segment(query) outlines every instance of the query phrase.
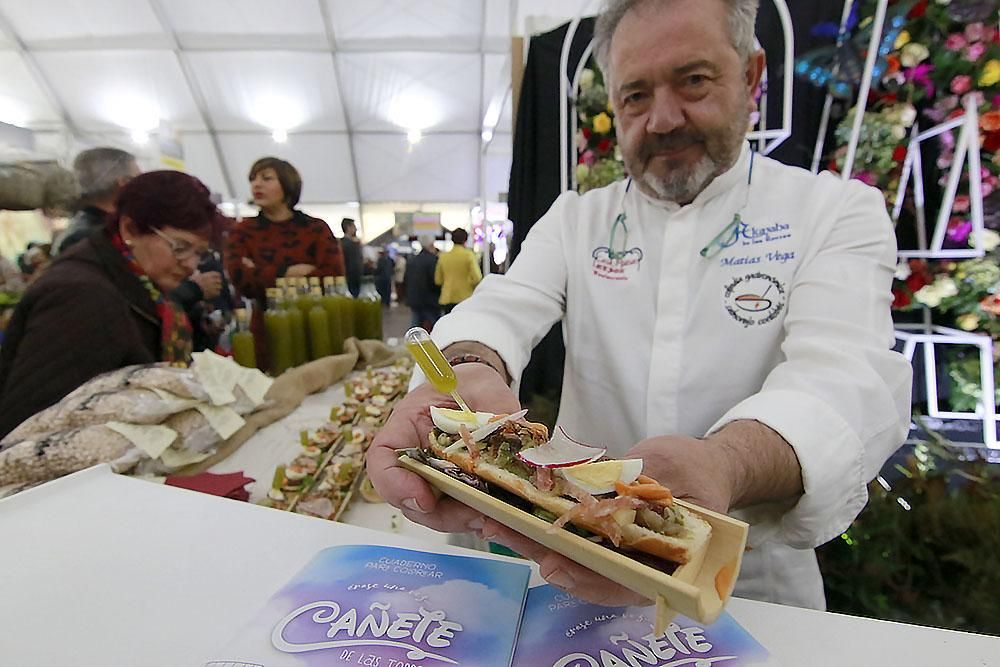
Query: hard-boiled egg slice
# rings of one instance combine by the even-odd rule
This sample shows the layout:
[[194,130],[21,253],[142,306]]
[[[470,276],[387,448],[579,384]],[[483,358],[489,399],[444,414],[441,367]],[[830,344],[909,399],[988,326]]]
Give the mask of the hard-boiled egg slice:
[[459,434],[459,425],[465,425],[470,432],[488,423],[490,419],[494,417],[493,413],[482,412],[470,413],[456,409],[441,408],[432,406],[430,410],[432,420],[435,426],[443,432],[454,435]]
[[609,460],[564,468],[560,470],[566,479],[587,492],[596,495],[608,493],[615,491],[615,483],[619,481],[625,484],[629,484],[636,480],[641,473],[643,465],[642,459],[627,459],[625,460]]

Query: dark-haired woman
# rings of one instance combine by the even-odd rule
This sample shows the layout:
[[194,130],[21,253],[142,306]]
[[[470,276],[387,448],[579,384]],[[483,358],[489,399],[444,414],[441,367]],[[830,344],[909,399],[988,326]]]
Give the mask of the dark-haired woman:
[[165,296],[191,274],[216,233],[216,210],[207,188],[197,179],[179,172],[159,171],[139,175],[123,187],[118,196],[116,213],[108,219],[106,228],[94,230],[90,236],[60,255],[23,297],[15,311],[0,352],[0,439],[33,414],[55,403],[84,382],[101,373],[134,364],[157,362],[188,363],[191,355],[191,326],[183,310]]
[[[265,157],[254,163],[250,170],[249,177],[253,201],[260,209],[259,216],[239,222],[228,236],[225,254],[226,267],[233,284],[241,295],[254,300],[252,328],[257,340],[263,340],[263,313],[266,303],[265,289],[273,287],[278,277],[344,276],[344,261],[340,244],[327,224],[322,220],[308,216],[295,208],[301,195],[302,179],[295,167],[286,161],[272,157]],[[270,361],[265,345],[257,349],[257,361],[260,368],[267,369]]]
[[289,162],[271,157],[259,159],[251,168],[249,178],[254,203],[261,208],[258,217],[241,221],[229,234],[226,252],[226,264],[233,283],[242,295],[263,302],[266,288],[273,287],[277,277],[344,276],[343,258],[340,245],[329,226],[323,221],[295,209],[301,193],[302,181],[298,172]]

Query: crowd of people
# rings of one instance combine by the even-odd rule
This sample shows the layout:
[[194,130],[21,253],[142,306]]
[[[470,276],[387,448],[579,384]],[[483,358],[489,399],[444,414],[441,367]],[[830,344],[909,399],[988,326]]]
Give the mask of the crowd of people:
[[[258,216],[238,221],[220,215],[207,187],[193,176],[171,170],[142,173],[134,156],[121,149],[102,147],[82,151],[73,162],[81,193],[78,211],[51,245],[33,245],[20,257],[19,266],[0,257],[0,291],[21,295],[15,307],[7,308],[0,351],[0,439],[31,414],[52,405],[89,378],[123,366],[151,362],[188,363],[194,351],[225,348],[224,334],[243,299],[253,303],[251,329],[264,341],[265,291],[279,278],[344,276],[352,296],[359,295],[363,274],[371,274],[386,306],[390,305],[392,287],[403,293],[409,281],[403,257],[392,258],[383,250],[377,260],[367,262],[355,221],[346,217],[341,223],[343,238],[337,238],[327,223],[298,209],[303,183],[298,170],[286,160],[266,156],[252,164],[248,176],[253,203],[259,210]],[[415,283],[410,291],[431,327],[437,318],[439,284],[451,300],[468,296],[474,281],[455,293],[448,272],[429,264],[431,281]],[[259,367],[268,368],[267,346],[262,344],[256,353]],[[465,243],[464,229],[452,237],[457,244]],[[415,269],[427,263],[422,259],[413,263]]]

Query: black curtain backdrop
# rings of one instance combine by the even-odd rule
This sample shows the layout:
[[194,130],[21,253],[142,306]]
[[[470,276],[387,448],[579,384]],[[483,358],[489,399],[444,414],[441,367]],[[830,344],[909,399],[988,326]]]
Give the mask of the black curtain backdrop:
[[[560,183],[560,131],[569,134],[569,127],[561,128],[559,114],[559,65],[562,46],[568,29],[566,25],[555,30],[531,38],[517,114],[508,200],[509,216],[513,224],[512,257],[516,258],[524,239],[531,227],[548,209],[562,191]],[[809,168],[826,92],[796,80],[793,91],[792,135],[770,155],[787,164]],[[522,376],[521,397],[524,401],[533,394],[544,394],[557,401],[560,396],[564,359],[561,325],[557,323],[536,347]],[[784,41],[779,14],[770,0],[762,0],[757,23],[757,36],[768,56],[768,72],[770,96],[767,127],[776,127],[781,121],[780,97],[784,73]],[[822,22],[840,22],[842,3],[788,0],[794,31],[796,56],[831,43],[831,39],[811,36],[811,28]],[[584,19],[577,28],[566,72],[572,76],[593,33],[594,19]],[[844,109],[838,107],[831,123],[831,133]]]

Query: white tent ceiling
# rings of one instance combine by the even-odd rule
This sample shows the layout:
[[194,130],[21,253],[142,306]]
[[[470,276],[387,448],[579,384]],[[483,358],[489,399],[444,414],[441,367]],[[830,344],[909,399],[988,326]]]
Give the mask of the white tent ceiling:
[[[180,137],[186,168],[228,199],[247,199],[246,172],[255,158],[274,154],[292,161],[304,175],[304,202],[469,201],[506,191],[511,157],[510,38],[541,16],[548,27],[594,3],[583,0],[39,0],[0,0],[0,120],[35,129],[39,143],[69,153],[84,146],[110,143],[128,148],[132,131],[169,127]],[[421,129],[423,138],[413,146],[406,137],[409,129]],[[274,129],[287,130],[288,142],[277,144],[271,136]],[[484,148],[483,129],[496,125],[493,138]]]

